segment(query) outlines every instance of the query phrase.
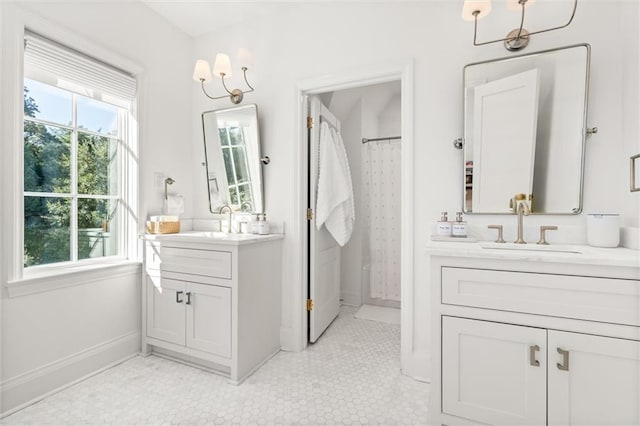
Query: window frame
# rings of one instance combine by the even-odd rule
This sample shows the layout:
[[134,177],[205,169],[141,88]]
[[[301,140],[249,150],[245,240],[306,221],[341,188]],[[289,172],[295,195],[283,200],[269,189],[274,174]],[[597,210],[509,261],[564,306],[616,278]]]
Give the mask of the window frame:
[[[6,95],[0,101],[0,106],[7,112],[0,117],[4,125],[0,130],[5,139],[12,142],[7,144],[4,158],[0,158],[2,179],[0,186],[11,202],[5,204],[2,213],[5,218],[1,224],[5,238],[0,244],[6,249],[8,254],[2,261],[5,266],[9,298],[91,282],[89,274],[106,269],[116,272],[123,267],[131,268],[139,267],[141,260],[141,245],[138,240],[140,207],[138,182],[139,176],[140,129],[138,124],[142,115],[140,106],[144,98],[146,75],[143,67],[83,37],[32,14],[16,9],[14,17],[6,31],[7,39],[5,43],[7,51],[3,53],[3,68],[6,77],[0,82]],[[139,90],[128,104],[127,124],[122,132],[127,144],[122,163],[122,198],[127,204],[119,206],[127,212],[122,217],[122,242],[124,249],[118,258],[102,258],[51,264],[28,268],[23,268],[24,254],[24,161],[23,157],[24,135],[24,65],[25,37],[29,30],[57,41],[78,52],[91,52],[92,56],[127,71],[137,80]]]
[[[23,117],[23,127],[26,121],[65,130],[70,132],[70,192],[62,192],[26,191],[23,184],[23,202],[26,197],[53,198],[70,199],[70,235],[69,256],[70,260],[29,266],[23,266],[24,271],[41,271],[75,265],[79,262],[94,263],[99,260],[107,262],[111,259],[126,259],[125,250],[122,221],[118,220],[116,228],[116,254],[92,258],[78,259],[79,239],[78,233],[80,229],[78,222],[79,200],[84,199],[115,200],[119,218],[123,216],[120,205],[127,203],[122,199],[123,187],[122,153],[127,145],[123,129],[126,128],[128,109],[117,105],[117,135],[105,134],[81,128],[78,123],[78,101],[80,97],[86,97],[69,90],[51,85],[47,82],[25,77],[23,86],[27,86],[27,79],[71,94],[71,124],[67,125],[25,115]],[[78,156],[79,133],[104,138],[116,143],[117,149],[116,165],[118,178],[116,195],[85,194],[79,192],[79,179]],[[25,227],[23,222],[22,230],[23,234],[23,251]],[[24,159],[24,143],[22,147]]]

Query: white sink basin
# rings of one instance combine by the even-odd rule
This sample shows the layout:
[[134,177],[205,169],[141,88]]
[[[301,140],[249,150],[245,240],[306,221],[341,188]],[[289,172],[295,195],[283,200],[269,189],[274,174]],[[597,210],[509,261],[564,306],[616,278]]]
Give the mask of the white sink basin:
[[553,252],[560,253],[583,254],[583,252],[579,246],[563,245],[539,245],[534,243],[526,244],[504,243],[486,242],[482,242],[478,244],[484,249],[511,250],[538,252]]

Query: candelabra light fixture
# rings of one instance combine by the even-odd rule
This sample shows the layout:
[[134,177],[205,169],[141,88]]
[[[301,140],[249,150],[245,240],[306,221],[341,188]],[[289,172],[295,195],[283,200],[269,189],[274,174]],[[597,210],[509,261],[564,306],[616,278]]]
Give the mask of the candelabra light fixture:
[[519,51],[527,46],[532,35],[548,32],[564,28],[570,25],[574,18],[576,13],[577,5],[578,0],[573,0],[573,9],[569,20],[563,25],[546,29],[530,32],[524,28],[525,14],[526,9],[536,2],[536,0],[507,0],[507,9],[521,12],[520,27],[509,32],[505,38],[482,42],[477,42],[478,24],[478,20],[487,16],[492,10],[491,0],[465,0],[463,5],[462,18],[467,21],[474,21],[474,37],[473,42],[474,46],[480,46],[500,42],[504,42],[505,48],[510,51]]
[[193,79],[200,82],[203,93],[210,99],[214,100],[228,97],[233,104],[239,104],[243,99],[244,94],[255,90],[249,83],[246,74],[248,69],[245,65],[241,67],[245,83],[249,89],[248,90],[234,89],[230,90],[224,79],[232,77],[231,64],[229,56],[223,53],[218,53],[216,57],[213,68],[213,74],[217,75],[221,79],[222,85],[227,94],[219,96],[213,96],[208,93],[204,85],[212,80],[212,71],[208,61],[201,59],[197,60],[194,68]]

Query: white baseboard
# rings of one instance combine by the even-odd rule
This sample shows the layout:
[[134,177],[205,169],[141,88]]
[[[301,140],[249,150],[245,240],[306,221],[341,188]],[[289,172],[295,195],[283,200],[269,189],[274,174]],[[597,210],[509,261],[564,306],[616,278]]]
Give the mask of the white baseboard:
[[293,328],[289,327],[285,327],[281,326],[280,329],[280,346],[281,350],[285,351],[294,352],[298,352],[302,350],[302,349],[297,341],[299,337],[295,336],[294,337]]
[[86,349],[69,356],[3,381],[0,385],[0,391],[3,411],[0,415],[1,419],[48,396],[122,362],[138,354],[140,349],[140,334],[137,330]]
[[341,292],[340,296],[344,305],[357,307],[361,305],[362,303],[362,296],[360,292]]
[[431,383],[430,372],[431,374],[431,357],[428,355],[419,355],[414,353],[412,356],[402,357],[401,370],[403,374],[413,378],[414,379],[423,382]]

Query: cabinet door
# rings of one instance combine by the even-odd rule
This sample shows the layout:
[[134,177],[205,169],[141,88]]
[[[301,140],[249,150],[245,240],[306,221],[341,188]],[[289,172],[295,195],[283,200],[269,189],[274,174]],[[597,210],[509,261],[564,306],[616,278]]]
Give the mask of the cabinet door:
[[546,423],[546,330],[542,329],[460,318],[443,316],[442,323],[442,409],[445,413],[493,425],[542,425]]
[[151,276],[147,276],[147,336],[173,343],[181,345],[185,345],[185,283],[180,281]]
[[549,355],[549,385],[549,425],[640,425],[640,342],[550,330],[548,335]]
[[186,346],[226,357],[231,357],[231,288],[191,283],[186,283],[186,301],[187,305],[186,326]]

